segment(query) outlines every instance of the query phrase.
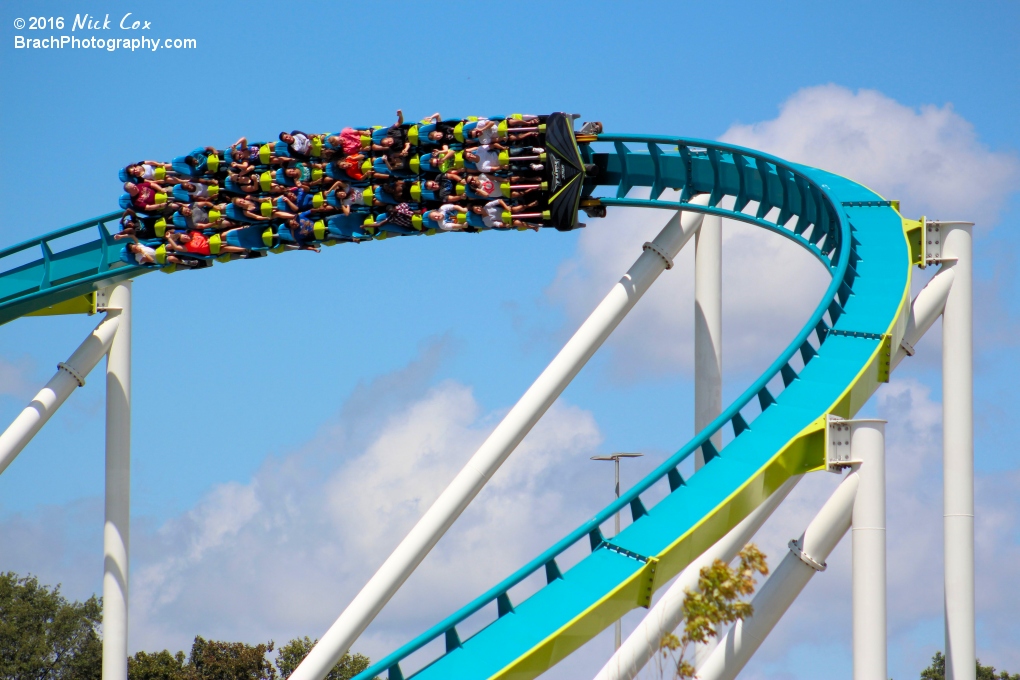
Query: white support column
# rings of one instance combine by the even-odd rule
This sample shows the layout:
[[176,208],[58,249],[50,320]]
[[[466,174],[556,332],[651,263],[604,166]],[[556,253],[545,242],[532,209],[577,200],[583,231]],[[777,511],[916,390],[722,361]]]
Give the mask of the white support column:
[[687,591],[696,587],[702,569],[717,560],[731,562],[800,480],[803,475],[797,475],[789,479],[727,534],[686,567],[627,639],[596,676],[595,680],[632,680],[655,654],[664,635],[675,630],[682,620],[682,604]]
[[974,581],[974,468],[973,435],[973,329],[972,306],[972,224],[941,222],[940,226],[942,239],[942,258],[954,276],[943,316],[943,412],[945,611],[946,680],[974,680],[976,675]]
[[753,615],[731,627],[704,664],[698,668],[699,680],[734,680],[811,578],[818,572],[825,569],[825,560],[850,528],[854,502],[859,482],[859,472],[855,470],[844,479],[811,522],[799,540],[790,542],[790,551],[752,599]]
[[[720,216],[707,215],[695,238],[695,309],[694,332],[695,362],[695,432],[700,432],[721,413],[722,404],[722,221]],[[699,469],[704,463],[704,455],[700,448],[695,452],[695,468]],[[722,433],[718,432],[711,439],[717,450],[722,448]]]
[[[701,225],[702,214],[677,212],[651,243],[646,243],[642,254],[485,441],[474,455],[309,653],[291,676],[291,680],[321,680],[364,630],[516,447],[645,292],[664,270],[672,267],[672,260]],[[708,195],[698,195],[691,203],[706,205]]]
[[0,436],[0,473],[3,472],[76,388],[84,385],[86,377],[106,353],[118,328],[120,321],[116,314],[110,314],[103,320],[64,363],[58,365],[58,369],[54,376]]
[[120,316],[120,324],[109,350],[107,362],[106,427],[106,471],[104,543],[102,680],[127,680],[129,530],[130,512],[131,306],[131,281],[107,289],[107,306]]
[[851,424],[851,457],[861,463],[858,473],[860,480],[853,509],[852,528],[852,600],[853,622],[853,680],[887,680],[886,518],[884,420],[857,420]]
[[[707,215],[695,238],[695,308],[694,331],[695,432],[700,432],[720,415],[722,408],[722,386],[721,382],[722,354],[722,220],[720,216]],[[694,658],[696,667],[706,659],[714,647],[716,638],[711,638],[707,644],[696,644]],[[703,450],[699,447],[695,452],[695,471],[699,470],[705,463]],[[718,451],[722,448],[722,431],[717,431],[710,439]]]

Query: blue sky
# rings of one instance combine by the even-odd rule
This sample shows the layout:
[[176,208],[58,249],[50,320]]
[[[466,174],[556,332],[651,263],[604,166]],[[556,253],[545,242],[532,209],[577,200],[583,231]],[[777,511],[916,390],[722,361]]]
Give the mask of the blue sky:
[[[7,163],[0,164],[0,247],[116,208],[116,169],[137,158],[167,159],[201,144],[225,145],[240,136],[273,137],[278,131],[386,123],[400,106],[409,115],[566,110],[604,121],[607,130],[732,139],[848,175],[903,203],[904,214],[977,220],[977,467],[989,484],[988,508],[1003,508],[1020,475],[1015,418],[1018,311],[1014,214],[1018,207],[1020,9],[999,3],[566,3],[526,9],[542,19],[491,31],[471,25],[471,12],[413,3],[130,3],[6,3],[0,9],[0,124]],[[405,430],[422,409],[435,408],[454,461],[513,403],[636,254],[649,218],[624,213],[577,233],[455,235],[434,239],[406,239],[235,263],[196,274],[150,274],[135,282],[133,484],[136,583],[160,583],[161,546],[195,545],[197,528],[221,507],[269,508],[262,494],[275,470],[296,468],[296,486],[347,469],[351,495],[373,460],[398,479],[381,444]],[[692,434],[689,301],[650,296],[565,393],[546,438],[572,454],[555,458],[557,474],[577,480],[569,494],[550,479],[529,477],[504,489],[508,508],[551,493],[562,513],[516,545],[499,569],[511,570],[600,506],[612,490],[607,470],[591,470],[588,454],[637,449],[650,455],[624,472],[625,485]],[[102,381],[92,378],[0,479],[0,569],[29,570],[81,597],[99,588],[101,573]],[[815,270],[797,253],[765,241],[788,266],[758,262],[746,249],[758,237],[735,226],[727,232],[726,394],[737,394],[794,334],[817,301],[802,296]],[[194,633],[254,639],[258,636],[318,635],[369,572],[350,569],[327,609],[303,614],[269,608],[260,627],[238,628],[179,602],[133,613],[132,648],[182,645]],[[0,420],[10,421],[97,320],[68,317],[19,320],[0,329]],[[14,36],[58,33],[14,30],[14,18],[86,13],[151,20],[153,36],[197,39],[195,51],[123,52],[13,49]],[[937,328],[877,407],[923,423],[940,398]],[[910,677],[941,641],[937,601],[894,621],[893,677]],[[806,677],[826,656],[791,623],[749,671],[764,677]],[[391,50],[363,27],[397,21],[402,37],[422,34],[452,19],[451,54],[436,56],[434,77],[407,46]],[[446,587],[450,597],[426,608],[420,620],[394,613],[363,644],[375,655],[431,623],[471,595]],[[987,605],[982,658],[1017,671],[1020,628],[998,629],[999,607]],[[197,591],[248,542],[220,540],[185,565],[173,565]],[[990,553],[989,564],[1015,571],[1019,526],[1007,515],[987,531],[1008,547]],[[427,499],[439,491],[456,468],[439,467],[432,490],[380,481],[380,489]],[[501,519],[497,493],[470,523]],[[773,278],[768,299],[748,275],[760,266]],[[571,659],[560,677],[590,677],[589,664]],[[677,267],[671,287],[687,292],[690,268]],[[235,515],[237,537],[263,512]],[[366,548],[366,564],[385,556],[386,541]],[[464,535],[443,550],[475,546]],[[904,480],[907,495],[927,477]],[[783,520],[803,529],[804,514]],[[409,582],[412,594],[434,582]],[[942,600],[938,589],[917,596]]]

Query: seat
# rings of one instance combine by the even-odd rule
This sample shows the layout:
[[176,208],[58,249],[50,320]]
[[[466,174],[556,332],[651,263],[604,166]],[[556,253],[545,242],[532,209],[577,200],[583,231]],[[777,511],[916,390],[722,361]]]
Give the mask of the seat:
[[385,163],[382,157],[373,159],[372,167],[373,171],[406,179],[411,179],[416,177],[419,173],[421,166],[421,157],[414,155],[409,158],[408,169],[404,170],[391,170]]
[[[250,218],[244,214],[242,210],[231,204],[226,207],[226,215],[230,220],[248,223],[257,223],[261,221]],[[264,214],[267,209],[271,211],[272,207],[272,203],[266,202],[261,204],[260,205],[260,210],[265,217],[272,216]]]
[[366,220],[371,221],[371,216],[367,216],[363,213],[355,213],[353,212],[349,215],[340,215],[329,217],[326,221],[328,235],[341,240],[367,239],[372,238],[373,234],[364,227]]
[[255,225],[232,231],[226,234],[226,240],[227,244],[238,247],[254,250],[265,250],[272,247],[273,241],[275,235],[272,228],[259,225]]
[[[466,222],[468,226],[478,229],[490,229],[484,222],[484,216],[475,213],[470,211],[466,215]],[[461,217],[465,213],[460,213],[458,216],[458,221],[461,221]]]

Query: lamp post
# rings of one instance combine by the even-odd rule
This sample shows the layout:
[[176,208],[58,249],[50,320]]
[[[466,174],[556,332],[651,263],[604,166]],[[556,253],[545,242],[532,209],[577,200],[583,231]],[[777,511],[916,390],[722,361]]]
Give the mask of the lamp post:
[[[602,456],[592,456],[590,460],[599,461],[613,461],[615,470],[615,493],[617,500],[620,496],[620,460],[624,458],[636,458],[644,455],[641,453],[634,453],[620,452]],[[618,650],[621,646],[622,634],[621,622],[618,619],[615,623],[615,645],[614,649]],[[615,514],[614,523],[614,537],[620,534],[620,515],[619,511]]]

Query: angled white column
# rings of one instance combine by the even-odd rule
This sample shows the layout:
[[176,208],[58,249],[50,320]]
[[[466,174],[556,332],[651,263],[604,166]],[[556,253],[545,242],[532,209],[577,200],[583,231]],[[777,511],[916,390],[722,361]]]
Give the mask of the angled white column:
[[945,607],[946,680],[974,680],[976,675],[974,583],[974,475],[973,420],[972,236],[970,223],[940,222],[944,266],[954,274],[943,316],[943,434]]
[[802,474],[790,478],[734,528],[686,567],[598,674],[594,680],[632,680],[657,652],[663,636],[675,630],[682,620],[682,604],[687,591],[696,588],[701,569],[712,564],[716,560],[731,562],[800,480]]
[[915,354],[914,346],[930,328],[938,317],[943,313],[955,275],[952,267],[943,266],[939,271],[917,295],[912,302],[906,329],[900,347],[896,349],[891,361],[890,370],[895,369],[904,358]]
[[[695,361],[695,432],[700,432],[721,413],[722,404],[722,220],[719,216],[707,215],[695,238],[695,308],[694,331]],[[695,454],[695,468],[699,469],[704,463],[704,455],[700,447]],[[717,449],[722,449],[722,434],[720,430],[710,439]]]
[[86,377],[107,352],[120,323],[118,315],[109,313],[64,363],[58,364],[58,369],[54,376],[0,436],[0,473],[3,472],[76,388],[84,385]]
[[752,599],[754,615],[733,625],[698,671],[699,680],[734,680],[778,621],[817,571],[824,570],[827,557],[850,528],[854,502],[859,482],[859,471],[854,471],[843,480],[808,526],[798,541],[790,541],[790,551]]
[[853,509],[852,524],[852,600],[853,622],[853,680],[887,680],[886,514],[884,420],[855,420],[851,426],[851,456],[861,464],[858,473],[860,479]]
[[[651,243],[646,243],[641,255],[481,446],[478,450],[290,676],[291,680],[321,680],[349,648],[511,453],[650,286],[665,269],[672,267],[672,260],[701,224],[702,214],[677,212]],[[691,203],[706,206],[708,195],[699,195]]]
[[102,680],[127,680],[129,530],[130,508],[131,314],[131,281],[107,289],[107,306],[119,315],[120,323],[108,353],[106,383],[106,457],[103,601],[103,643]]

